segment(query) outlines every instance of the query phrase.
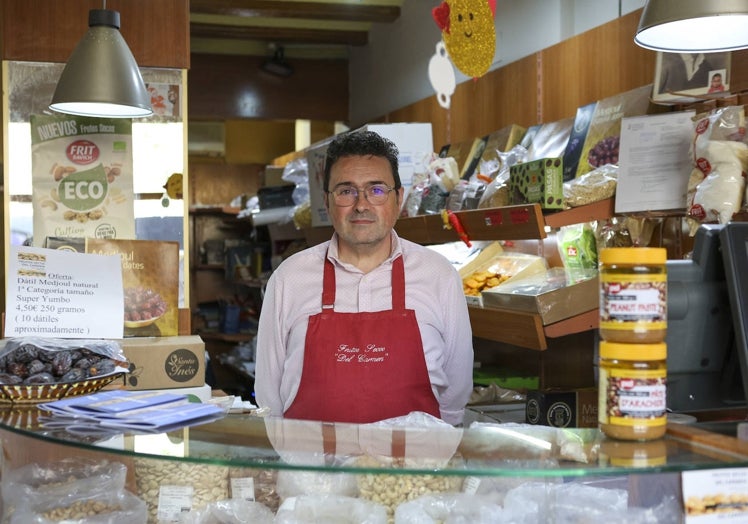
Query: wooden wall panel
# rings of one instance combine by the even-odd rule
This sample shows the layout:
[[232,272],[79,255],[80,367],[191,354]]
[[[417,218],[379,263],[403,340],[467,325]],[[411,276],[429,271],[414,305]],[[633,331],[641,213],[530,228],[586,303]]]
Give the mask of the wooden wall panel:
[[451,98],[450,109],[444,109],[439,105],[435,95],[390,113],[382,120],[388,122],[432,122],[434,147],[438,150],[442,145],[464,141],[490,133],[511,124],[516,124],[527,127],[536,123],[537,119],[536,107],[537,99],[535,86],[537,81],[535,54],[493,71],[476,80],[459,84]]
[[280,120],[309,119],[313,120],[348,121],[348,66],[345,60],[305,60],[291,61],[295,72],[287,78],[280,78],[260,71],[259,66],[266,59],[262,57],[194,54],[189,77],[188,107],[191,120],[212,120],[250,118]]
[[390,122],[421,121],[432,122],[435,146],[464,141],[487,134],[511,124],[527,127],[574,116],[579,106],[653,82],[656,53],[635,46],[633,37],[641,11],[637,11],[556,45],[506,65],[485,75],[477,80],[458,85],[451,101],[451,109],[445,110],[438,105],[435,95],[389,113],[383,120]]
[[[90,9],[102,9],[102,0],[3,0],[0,4],[2,25],[0,29],[2,44],[2,59],[7,60],[66,62],[77,43],[88,29],[88,13]],[[121,16],[121,32],[140,67],[190,68],[189,27],[189,0],[107,0],[106,8],[119,11]]]
[[551,122],[574,116],[578,107],[651,83],[654,79],[656,53],[637,46],[633,41],[640,15],[637,11],[539,52],[541,68],[541,113],[543,122]]

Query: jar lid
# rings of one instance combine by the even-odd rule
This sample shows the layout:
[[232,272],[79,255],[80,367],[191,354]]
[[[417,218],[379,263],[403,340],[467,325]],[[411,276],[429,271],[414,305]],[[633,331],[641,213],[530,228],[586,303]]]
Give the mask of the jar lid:
[[666,343],[640,344],[617,343],[604,341],[600,341],[599,346],[600,357],[619,360],[640,360],[647,361],[662,360],[666,359],[667,353]]
[[664,248],[646,248],[648,247],[634,248],[631,247],[627,248],[607,248],[601,249],[599,257],[602,264],[611,263],[640,264],[640,265],[653,264],[665,264],[667,259],[667,250]]

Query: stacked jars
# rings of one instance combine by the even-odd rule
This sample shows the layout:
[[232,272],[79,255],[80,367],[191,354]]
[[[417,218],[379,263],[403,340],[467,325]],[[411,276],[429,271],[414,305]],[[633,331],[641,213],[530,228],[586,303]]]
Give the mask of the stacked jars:
[[600,251],[600,273],[601,293],[600,297],[599,394],[598,414],[600,429],[610,437],[625,440],[650,440],[662,437],[666,429],[666,359],[667,299],[666,250],[662,248],[607,248]]

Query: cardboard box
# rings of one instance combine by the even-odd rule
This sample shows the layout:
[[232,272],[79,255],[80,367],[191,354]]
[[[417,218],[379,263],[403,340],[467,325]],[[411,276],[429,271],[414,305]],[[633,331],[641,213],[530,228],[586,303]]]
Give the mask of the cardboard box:
[[130,372],[125,377],[125,389],[135,390],[200,387],[205,385],[205,344],[199,336],[191,336],[157,337],[135,337],[122,340],[122,349],[130,365]]
[[570,272],[563,268],[556,267],[520,279],[514,278],[496,287],[482,292],[483,306],[493,307],[540,314],[543,326],[599,308],[599,283],[597,270]]
[[[368,124],[356,130],[368,130],[373,131],[394,142],[399,151],[399,163],[398,168],[402,184],[407,192],[410,187],[413,174],[420,168],[423,160],[430,157],[434,153],[431,123],[394,123],[390,124]],[[324,167],[327,148],[334,137],[330,137],[307,147],[306,155],[309,181],[309,193],[313,227],[332,225],[324,204]]]
[[[546,268],[546,263],[543,257],[521,253],[504,253],[503,249],[498,242],[493,242],[482,250],[480,254],[469,263],[459,269],[459,273],[464,282],[477,272],[486,271],[510,276],[505,282],[540,272],[544,272]],[[466,300],[469,305],[484,306],[482,294],[475,295],[465,294]]]
[[512,205],[539,203],[542,209],[564,209],[563,184],[563,160],[559,157],[550,157],[542,159],[516,164],[510,167],[509,189]]
[[526,411],[526,422],[530,424],[557,427],[593,428],[598,426],[598,388],[584,388],[575,390],[550,389],[546,390],[532,390],[527,392]]

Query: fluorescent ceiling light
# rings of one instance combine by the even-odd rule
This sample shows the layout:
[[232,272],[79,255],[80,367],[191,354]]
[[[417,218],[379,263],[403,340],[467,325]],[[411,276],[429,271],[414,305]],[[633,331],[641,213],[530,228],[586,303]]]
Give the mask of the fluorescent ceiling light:
[[150,98],[135,60],[119,30],[120,24],[120,12],[104,9],[91,9],[89,13],[89,29],[73,51],[62,73],[49,107],[54,111],[83,116],[132,118],[149,116],[153,113]]

